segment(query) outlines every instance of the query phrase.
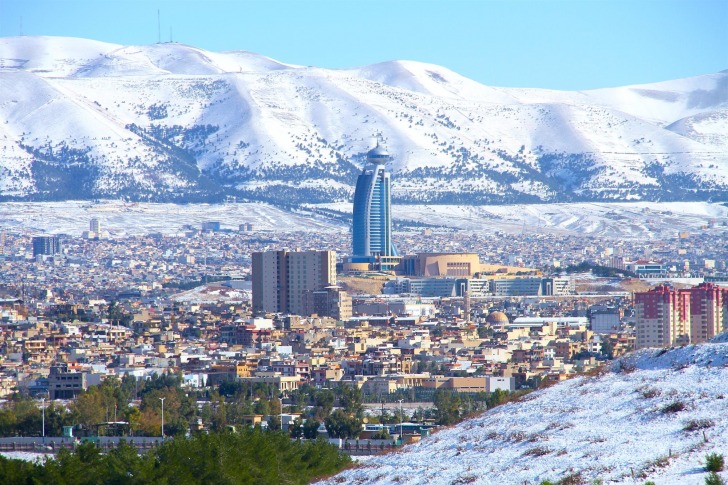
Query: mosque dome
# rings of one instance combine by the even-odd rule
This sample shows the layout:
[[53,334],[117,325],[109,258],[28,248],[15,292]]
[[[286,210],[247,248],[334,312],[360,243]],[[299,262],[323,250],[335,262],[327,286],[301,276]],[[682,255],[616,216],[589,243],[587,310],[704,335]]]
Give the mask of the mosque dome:
[[497,325],[508,324],[509,320],[506,314],[502,312],[498,311],[494,311],[489,314],[486,318],[486,323],[493,325]]

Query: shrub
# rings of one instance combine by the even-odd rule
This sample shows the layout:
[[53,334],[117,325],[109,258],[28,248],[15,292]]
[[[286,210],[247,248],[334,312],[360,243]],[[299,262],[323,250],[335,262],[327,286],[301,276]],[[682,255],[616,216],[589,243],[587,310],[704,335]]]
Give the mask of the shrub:
[[556,485],[584,485],[585,483],[584,479],[582,478],[581,473],[577,472],[567,476],[558,481]]
[[650,389],[647,389],[642,392],[642,396],[647,399],[656,397],[660,395],[660,391],[657,389],[648,388]]
[[685,410],[686,406],[682,401],[674,401],[674,402],[667,404],[660,409],[663,414],[676,413]]
[[705,478],[705,485],[726,485],[726,483],[716,472],[712,472],[707,476]]
[[383,429],[371,435],[371,439],[387,440],[392,438],[391,437],[389,433],[386,429]]
[[705,467],[707,471],[712,472],[719,472],[724,470],[724,456],[716,453],[712,453],[705,456]]
[[516,431],[518,432],[511,433],[508,437],[509,440],[515,442],[521,442],[527,439],[529,437],[528,436],[525,432],[521,431]]
[[709,428],[714,426],[714,421],[707,419],[698,419],[696,420],[690,420],[686,422],[684,428],[683,426],[683,431],[690,432]]
[[625,373],[631,373],[635,371],[636,370],[636,366],[632,363],[628,363],[621,361],[619,363],[619,371]]
[[523,453],[523,456],[543,456],[548,454],[552,452],[554,450],[552,450],[547,447],[543,447],[539,446],[540,447],[535,447],[530,449]]

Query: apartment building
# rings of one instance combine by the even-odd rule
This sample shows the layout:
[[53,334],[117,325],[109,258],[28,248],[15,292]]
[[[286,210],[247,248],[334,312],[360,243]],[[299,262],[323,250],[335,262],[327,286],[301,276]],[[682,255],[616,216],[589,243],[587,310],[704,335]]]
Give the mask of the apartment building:
[[688,290],[690,294],[690,334],[692,343],[704,342],[711,339],[716,335],[728,329],[726,326],[728,315],[728,289],[724,288],[708,283],[703,283],[694,288]]
[[649,291],[635,294],[635,302],[637,322],[636,335],[636,347],[662,347],[680,344],[704,342],[727,329],[726,321],[728,314],[728,290],[709,283],[703,283],[694,288],[678,290],[665,286],[659,286]]
[[305,314],[304,309],[306,292],[321,290],[336,284],[336,253],[332,251],[283,251],[256,252],[252,254],[252,294],[253,311],[257,313],[289,313],[299,315]]
[[690,339],[690,323],[689,319],[691,298],[689,292],[682,290],[677,290],[667,286],[661,285],[649,291],[635,294],[635,308],[637,320],[636,331],[636,348],[653,347],[664,347],[673,345],[689,343]]

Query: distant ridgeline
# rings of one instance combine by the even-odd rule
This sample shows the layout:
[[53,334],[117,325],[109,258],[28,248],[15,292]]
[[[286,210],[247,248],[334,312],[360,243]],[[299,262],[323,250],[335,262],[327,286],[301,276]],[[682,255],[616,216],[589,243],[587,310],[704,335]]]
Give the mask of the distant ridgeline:
[[0,79],[6,87],[0,109],[7,136],[0,141],[0,200],[66,200],[121,197],[136,201],[222,201],[228,196],[289,206],[351,200],[356,180],[375,135],[381,137],[391,152],[392,202],[399,204],[431,203],[458,204],[649,200],[720,200],[728,190],[728,130],[717,129],[728,122],[725,106],[728,71],[658,84],[576,92],[490,88],[439,66],[407,61],[393,61],[359,68],[330,70],[289,65],[249,52],[213,53],[173,42],[131,48],[89,40],[53,37],[7,37],[0,40]]

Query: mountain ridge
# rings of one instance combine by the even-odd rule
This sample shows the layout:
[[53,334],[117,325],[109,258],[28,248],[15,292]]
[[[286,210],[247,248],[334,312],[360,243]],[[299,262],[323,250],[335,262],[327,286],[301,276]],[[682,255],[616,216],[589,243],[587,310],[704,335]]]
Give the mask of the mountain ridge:
[[0,113],[7,122],[0,129],[0,200],[21,200],[122,197],[138,200],[175,201],[220,200],[228,195],[283,204],[341,201],[351,197],[355,178],[375,137],[382,136],[393,156],[393,199],[399,203],[498,203],[611,200],[705,200],[722,196],[728,187],[728,72],[649,84],[577,92],[485,86],[441,66],[413,61],[391,61],[347,69],[327,69],[288,64],[248,51],[215,52],[175,43],[127,46],[73,38],[41,37],[0,38]]

